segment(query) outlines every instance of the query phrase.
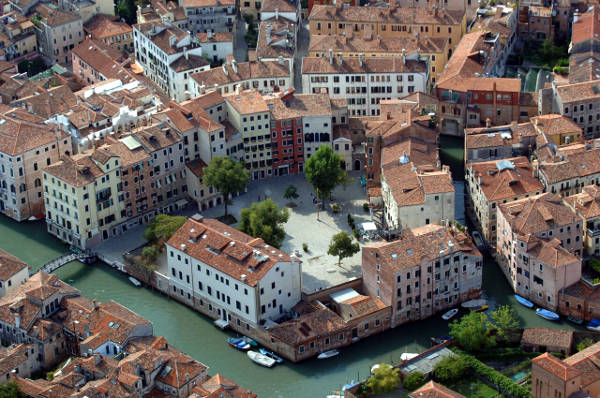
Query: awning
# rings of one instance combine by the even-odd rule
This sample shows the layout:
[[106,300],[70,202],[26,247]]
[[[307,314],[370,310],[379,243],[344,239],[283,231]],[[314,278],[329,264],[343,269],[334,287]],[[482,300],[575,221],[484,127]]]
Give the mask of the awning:
[[189,202],[185,199],[182,199],[175,202],[175,205],[179,208],[185,207],[188,203]]
[[361,224],[361,227],[365,232],[370,231],[376,231],[377,229],[377,228],[374,222],[366,222]]

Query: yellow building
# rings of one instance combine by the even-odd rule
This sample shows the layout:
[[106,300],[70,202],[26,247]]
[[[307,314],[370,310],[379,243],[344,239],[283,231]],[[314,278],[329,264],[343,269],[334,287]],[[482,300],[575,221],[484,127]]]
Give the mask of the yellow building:
[[310,33],[323,35],[342,34],[350,29],[356,34],[363,35],[365,31],[370,32],[376,37],[383,38],[414,37],[418,33],[421,37],[442,38],[448,38],[450,48],[454,48],[459,42],[466,30],[466,19],[464,11],[447,10],[436,8],[400,8],[393,3],[388,7],[373,7],[343,6],[340,1],[337,6],[321,5],[315,5],[309,17]]
[[125,211],[121,188],[120,159],[106,149],[101,148],[91,150],[69,157],[65,157],[43,170],[44,197],[46,206],[46,220],[48,232],[63,241],[83,249],[91,247],[117,234],[115,226],[120,223],[125,215]]
[[4,23],[0,25],[0,32],[4,33],[6,42],[1,46],[4,50],[7,60],[12,60],[37,51],[37,40],[33,23],[26,18],[16,12],[13,11],[1,16]]
[[330,49],[333,56],[337,56],[341,53],[344,57],[357,57],[361,54],[365,57],[378,57],[401,56],[404,49],[407,57],[414,55],[425,56],[429,58],[431,82],[434,83],[441,74],[447,61],[450,47],[448,37],[438,38],[421,36],[387,37],[376,37],[369,31],[362,35],[355,35],[350,29],[346,34],[338,35],[310,35],[309,57],[328,57]]
[[531,121],[536,131],[538,136],[537,140],[538,144],[538,148],[549,143],[558,146],[567,145],[579,142],[583,139],[583,131],[571,118],[558,114],[547,114],[531,118]]

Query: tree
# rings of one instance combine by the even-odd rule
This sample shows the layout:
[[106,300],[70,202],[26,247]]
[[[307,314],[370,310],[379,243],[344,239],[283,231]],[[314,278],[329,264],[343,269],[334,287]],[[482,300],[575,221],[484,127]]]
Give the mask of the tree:
[[352,237],[347,233],[342,231],[338,233],[333,236],[328,249],[328,254],[334,256],[338,256],[338,266],[340,266],[343,258],[347,258],[352,256],[360,251],[359,243],[353,243]]
[[293,185],[289,185],[286,189],[283,194],[283,198],[290,200],[295,199],[297,199],[299,196],[297,192],[297,188]]
[[436,364],[433,369],[434,374],[436,379],[442,382],[447,382],[457,380],[468,370],[469,364],[464,357],[456,355],[452,355],[444,358]]
[[491,347],[495,345],[495,339],[489,338],[486,325],[487,323],[485,314],[476,312],[472,312],[449,324],[450,331],[450,335],[457,340],[458,344],[468,351],[477,351],[486,348]]
[[226,157],[216,157],[211,160],[209,165],[204,168],[204,182],[210,187],[214,188],[223,195],[224,200],[225,218],[227,215],[228,201],[229,195],[244,190],[249,180],[249,174],[241,162],[236,162]]
[[318,198],[324,201],[331,196],[331,194],[335,187],[345,182],[348,178],[346,173],[341,167],[341,158],[339,154],[333,152],[331,146],[322,145],[305,163],[305,175],[307,179],[311,184],[315,190]]
[[516,312],[510,305],[505,305],[500,307],[491,313],[491,320],[489,323],[489,327],[496,330],[496,333],[499,338],[506,339],[508,332],[519,327],[520,323],[518,316]]
[[289,214],[286,208],[280,210],[278,205],[270,199],[263,200],[265,201],[252,203],[251,207],[242,209],[240,213],[241,218],[238,228],[239,230],[257,238],[261,238],[267,243],[275,247],[280,247],[285,237],[285,231],[282,226],[289,219]]
[[393,392],[397,387],[400,381],[399,369],[394,369],[391,365],[387,364],[380,364],[379,368],[373,374],[366,382],[367,387],[369,391],[376,394],[387,393]]
[[19,386],[16,382],[12,381],[5,384],[0,384],[0,398],[21,398],[25,397],[25,394],[21,391]]
[[404,381],[404,388],[408,390],[409,391],[413,391],[425,384],[426,380],[426,378],[424,374],[418,371],[413,371],[408,375]]
[[589,347],[595,343],[593,339],[591,338],[586,338],[582,340],[576,345],[576,348],[578,352],[583,350]]
[[153,261],[157,258],[159,253],[159,249],[157,245],[151,245],[144,247],[142,250],[142,255],[147,261],[151,262]]
[[147,226],[145,233],[145,238],[150,242],[158,243],[159,240],[166,241],[186,222],[187,218],[183,216],[172,216],[164,214],[160,214],[153,219]]

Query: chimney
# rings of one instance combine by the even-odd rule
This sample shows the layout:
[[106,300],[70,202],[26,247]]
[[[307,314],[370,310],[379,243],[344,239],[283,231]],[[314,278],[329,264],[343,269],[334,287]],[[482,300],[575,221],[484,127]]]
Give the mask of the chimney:
[[235,85],[235,89],[234,91],[236,95],[239,95],[240,93],[240,84],[236,84],[238,85]]
[[237,62],[236,60],[232,60],[231,64],[233,71],[233,72],[237,74],[238,73],[238,69]]
[[339,61],[339,65],[342,65],[343,63],[343,55],[340,51],[338,54]]
[[184,56],[186,60],[189,59],[187,49],[187,47],[184,47],[183,52]]
[[226,63],[225,62],[222,66],[223,73],[227,76],[228,76],[228,71],[226,67]]
[[93,299],[92,301],[94,310],[98,310],[99,308],[98,302],[97,299]]
[[20,324],[21,320],[20,316],[17,312],[17,314],[15,314],[15,326],[16,328],[20,328]]
[[180,250],[184,252],[185,252],[186,248],[186,245],[185,244],[181,244],[180,246]]
[[210,39],[212,38],[212,31],[213,30],[209,29],[207,31],[207,38]]
[[490,128],[491,126],[491,120],[488,116],[488,119],[487,117],[485,121],[486,125],[486,128]]
[[331,48],[329,50],[329,60],[330,64],[333,64],[333,52]]
[[359,56],[359,63],[362,68],[363,66],[363,58],[364,54],[360,53]]
[[405,66],[406,64],[406,49],[403,48],[401,51],[402,61]]
[[277,7],[275,10],[275,19],[278,20],[279,14],[279,10]]
[[278,58],[278,61],[279,65],[283,66],[285,64],[283,56],[280,55]]

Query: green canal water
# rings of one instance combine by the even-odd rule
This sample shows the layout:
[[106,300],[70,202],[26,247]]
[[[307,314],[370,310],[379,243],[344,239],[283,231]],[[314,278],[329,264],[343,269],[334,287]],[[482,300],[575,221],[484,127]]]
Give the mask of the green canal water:
[[[332,391],[353,380],[366,377],[371,366],[378,362],[398,362],[402,352],[417,352],[429,346],[429,337],[447,333],[447,324],[438,316],[422,322],[402,326],[345,348],[338,357],[322,361],[309,360],[299,364],[286,363],[271,369],[263,368],[249,361],[245,354],[232,349],[225,342],[227,334],[213,326],[211,320],[164,296],[143,288],[137,288],[128,282],[126,276],[103,264],[85,265],[75,261],[58,270],[57,275],[77,288],[88,298],[96,298],[101,301],[114,300],[124,305],[153,322],[155,335],[164,335],[171,344],[208,366],[211,374],[222,373],[240,384],[253,390],[262,397],[311,398],[324,397]],[[48,261],[65,252],[68,248],[46,233],[43,222],[31,222],[17,223],[0,215],[0,247],[31,265],[35,270]],[[533,311],[518,305],[514,299],[502,274],[490,259],[486,259],[484,266],[485,295],[490,301],[492,307],[503,304],[514,305],[524,326],[550,326],[564,328],[573,328],[567,322],[553,323],[537,317]],[[452,166],[454,178],[459,179],[462,175],[462,140],[443,137],[442,142],[444,163]]]

